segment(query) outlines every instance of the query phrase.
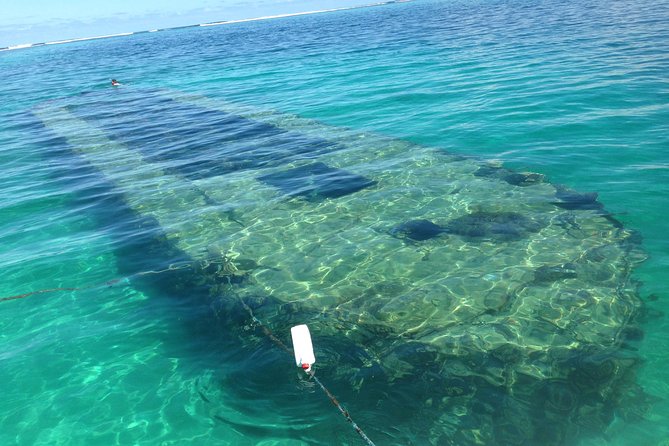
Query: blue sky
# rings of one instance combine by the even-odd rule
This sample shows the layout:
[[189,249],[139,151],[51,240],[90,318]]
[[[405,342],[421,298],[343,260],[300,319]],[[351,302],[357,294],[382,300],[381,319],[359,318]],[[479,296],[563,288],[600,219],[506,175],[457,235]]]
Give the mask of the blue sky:
[[359,5],[373,2],[376,0],[265,0],[255,1],[233,0],[61,0],[0,0],[0,47],[12,45],[50,41],[170,27],[216,21],[229,20]]

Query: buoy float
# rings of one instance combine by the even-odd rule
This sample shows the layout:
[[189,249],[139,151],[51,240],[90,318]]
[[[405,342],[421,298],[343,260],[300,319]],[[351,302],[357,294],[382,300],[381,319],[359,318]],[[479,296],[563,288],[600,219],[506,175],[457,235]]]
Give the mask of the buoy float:
[[310,333],[307,325],[303,324],[291,328],[291,334],[296,365],[307,372],[311,371],[311,366],[316,362]]

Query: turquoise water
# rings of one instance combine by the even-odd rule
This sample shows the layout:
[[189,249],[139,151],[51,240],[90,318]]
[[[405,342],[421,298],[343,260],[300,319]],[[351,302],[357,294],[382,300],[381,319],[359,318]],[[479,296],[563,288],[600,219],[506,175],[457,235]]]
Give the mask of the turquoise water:
[[[314,335],[318,373],[376,444],[479,444],[661,445],[669,439],[666,277],[669,246],[664,234],[669,181],[669,3],[663,2],[448,1],[412,3],[210,28],[197,28],[1,53],[0,154],[5,173],[0,180],[0,296],[8,297],[45,289],[75,288],[2,301],[0,324],[0,444],[362,444],[314,383],[302,378],[290,359],[253,324],[240,299],[287,344],[290,325],[308,322]],[[404,223],[426,219],[444,232],[415,241]],[[479,215],[477,224],[462,224],[467,215]],[[112,76],[124,84],[115,90],[107,84]],[[334,176],[335,182],[317,183],[318,175]]]

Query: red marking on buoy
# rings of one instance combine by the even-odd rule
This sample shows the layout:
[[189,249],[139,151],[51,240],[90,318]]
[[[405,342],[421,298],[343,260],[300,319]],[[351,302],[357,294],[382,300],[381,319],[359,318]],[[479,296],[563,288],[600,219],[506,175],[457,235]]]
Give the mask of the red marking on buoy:
[[301,367],[303,368],[301,369],[308,370],[310,367],[310,365],[306,363],[303,363]]

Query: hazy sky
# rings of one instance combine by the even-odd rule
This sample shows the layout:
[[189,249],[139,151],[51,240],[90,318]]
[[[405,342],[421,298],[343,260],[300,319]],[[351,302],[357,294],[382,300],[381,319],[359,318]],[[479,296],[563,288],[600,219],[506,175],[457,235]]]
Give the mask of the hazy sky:
[[264,0],[256,1],[234,0],[111,0],[107,1],[95,0],[0,0],[0,47],[28,43],[32,43],[170,27],[209,22],[342,7],[372,3],[376,0]]

